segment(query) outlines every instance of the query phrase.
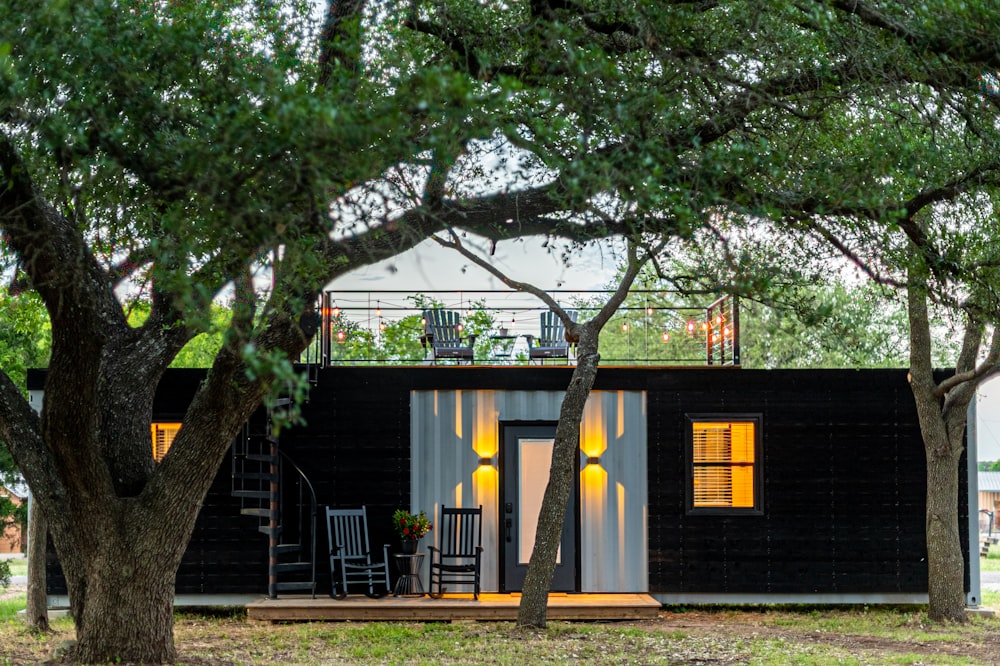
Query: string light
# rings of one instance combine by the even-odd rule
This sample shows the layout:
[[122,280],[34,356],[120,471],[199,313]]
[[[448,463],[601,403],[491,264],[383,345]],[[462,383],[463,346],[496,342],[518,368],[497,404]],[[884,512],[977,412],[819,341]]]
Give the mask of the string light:
[[667,344],[670,340],[670,333],[666,330],[665,329],[662,333],[662,342]]
[[338,330],[336,335],[338,344],[345,344],[347,336],[345,330]]
[[377,316],[380,320],[382,316],[382,311],[380,305],[380,301],[377,301],[376,314],[376,318]]
[[629,324],[627,320],[622,324],[622,330],[624,331],[628,331],[629,327]]
[[695,333],[696,327],[695,322],[692,320],[687,322],[686,327],[688,334],[692,335]]
[[338,319],[341,315],[341,309],[335,303],[333,310],[333,316]]

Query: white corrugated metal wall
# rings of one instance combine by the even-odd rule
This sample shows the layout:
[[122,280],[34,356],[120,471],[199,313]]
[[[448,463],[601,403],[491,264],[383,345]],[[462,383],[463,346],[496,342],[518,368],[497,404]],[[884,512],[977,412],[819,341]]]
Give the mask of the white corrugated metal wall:
[[[483,591],[499,589],[498,435],[500,421],[558,420],[563,391],[475,391],[415,391],[411,393],[411,511],[424,510],[435,519],[441,503],[451,506],[483,506]],[[647,497],[647,441],[645,392],[636,391],[593,391],[588,401],[581,426],[580,479],[580,559],[582,592],[645,592],[648,588]],[[598,459],[595,464],[587,464],[588,457]]]

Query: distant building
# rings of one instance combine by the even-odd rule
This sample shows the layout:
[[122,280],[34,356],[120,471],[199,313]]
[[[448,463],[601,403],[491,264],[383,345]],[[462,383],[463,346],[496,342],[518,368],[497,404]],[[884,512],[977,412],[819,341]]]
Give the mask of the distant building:
[[[995,533],[1000,532],[1000,472],[994,471],[978,471],[978,487],[979,527],[981,533]],[[993,522],[991,531],[989,522],[992,515]]]
[[[21,523],[11,518],[6,518],[0,525],[2,532],[0,532],[0,554],[15,553],[22,553],[25,549],[25,541],[23,537],[23,527]],[[18,493],[0,485],[0,497],[7,497],[15,506],[19,506],[26,501],[26,496],[21,496]]]

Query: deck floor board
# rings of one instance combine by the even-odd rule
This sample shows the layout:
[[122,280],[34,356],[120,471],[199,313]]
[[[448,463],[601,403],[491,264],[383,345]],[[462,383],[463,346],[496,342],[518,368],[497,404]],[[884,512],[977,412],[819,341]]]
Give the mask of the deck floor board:
[[[307,595],[288,595],[275,599],[263,599],[247,604],[248,619],[263,621],[445,621],[459,620],[512,621],[517,618],[520,595],[484,593],[475,601],[470,594],[450,594],[438,599],[427,597],[386,597],[379,599],[371,599],[362,595],[351,595],[341,600],[324,597],[313,598]],[[553,594],[549,597],[547,619],[554,620],[588,621],[654,619],[662,605],[647,594]]]

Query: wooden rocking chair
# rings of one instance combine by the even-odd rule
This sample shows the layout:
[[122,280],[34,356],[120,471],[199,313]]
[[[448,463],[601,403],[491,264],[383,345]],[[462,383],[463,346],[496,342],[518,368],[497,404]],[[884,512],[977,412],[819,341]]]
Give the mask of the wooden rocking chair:
[[[541,314],[540,329],[540,334],[537,338],[531,335],[527,336],[529,345],[529,359],[533,360],[537,359],[541,362],[548,358],[569,358],[570,345],[565,336],[565,327],[561,319],[553,311],[546,311]],[[577,319],[577,313],[574,309],[566,312],[574,323]]]
[[440,519],[435,527],[439,537],[439,547],[429,546],[430,556],[430,592],[432,597],[439,598],[444,594],[446,584],[473,585],[474,599],[478,600],[481,579],[482,531],[482,505],[477,508],[441,508]]
[[460,361],[466,360],[472,365],[473,359],[473,351],[476,335],[462,335],[462,329],[461,318],[458,312],[440,309],[433,309],[422,312],[425,323],[425,331],[421,339],[421,343],[426,351],[428,342],[431,346],[431,360],[454,358]]
[[[348,595],[348,584],[367,584],[366,596],[377,598],[384,596],[390,591],[389,572],[389,544],[383,546],[384,559],[380,562],[373,562],[370,554],[366,514],[366,510],[364,506],[359,509],[338,509],[326,508],[331,576],[332,585],[331,594],[333,598],[342,599]],[[385,590],[376,593],[376,586]]]

